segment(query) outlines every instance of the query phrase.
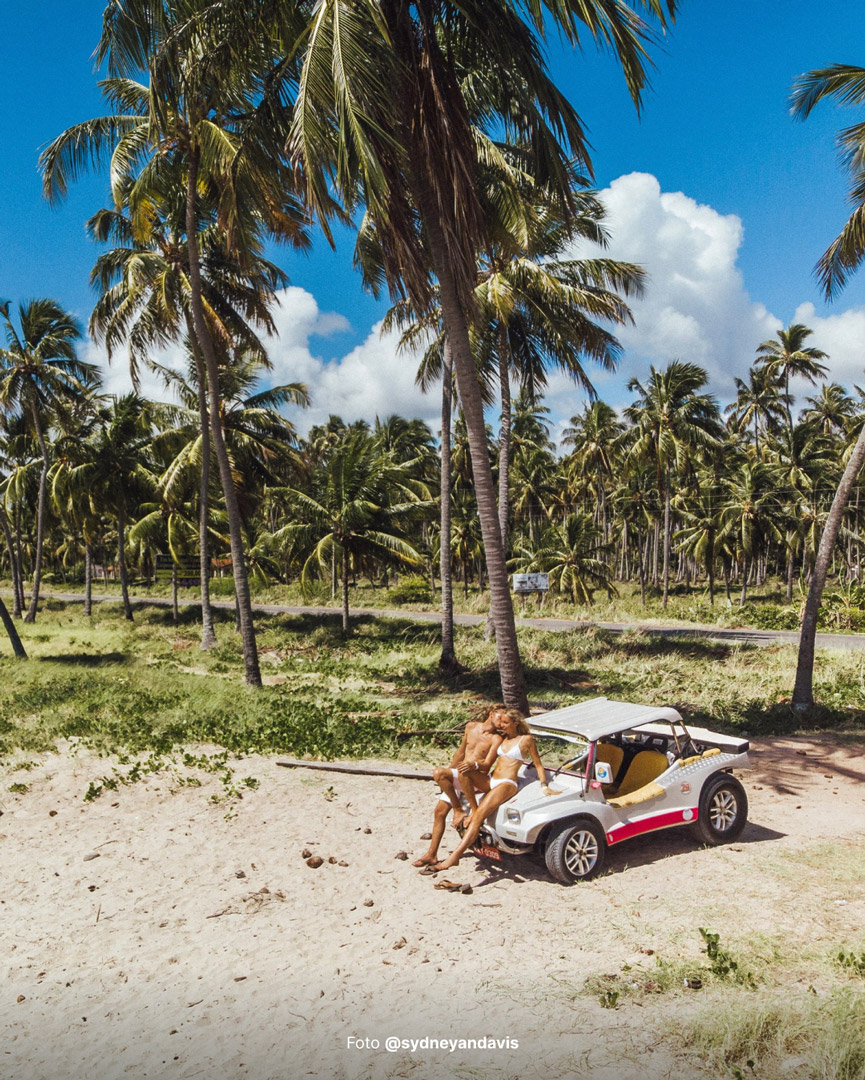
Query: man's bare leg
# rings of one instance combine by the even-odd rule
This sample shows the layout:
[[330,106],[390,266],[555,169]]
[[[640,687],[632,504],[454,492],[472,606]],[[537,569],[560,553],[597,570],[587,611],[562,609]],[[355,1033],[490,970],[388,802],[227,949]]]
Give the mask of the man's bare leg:
[[510,799],[517,791],[516,785],[500,784],[489,792],[481,801],[477,810],[472,816],[471,822],[460,843],[453,853],[445,860],[434,864],[437,870],[446,870],[458,865],[460,858],[475,842],[485,819],[499,806]]
[[426,853],[411,864],[416,867],[421,867],[434,864],[437,860],[437,854],[445,829],[447,815],[451,808],[443,799],[438,799],[436,806],[430,844]]
[[460,773],[460,783],[470,810],[461,814],[458,822],[456,811],[452,823],[456,829],[469,827],[470,820],[478,809],[477,792],[480,791],[482,798],[489,790],[489,777],[484,773],[473,769],[470,773]]
[[[462,808],[460,795],[456,789],[452,772],[450,768],[439,767],[433,770],[433,778],[443,793],[447,796],[454,811],[454,816],[452,820],[453,827],[458,827],[465,815]],[[460,785],[462,788],[462,777],[460,777]]]

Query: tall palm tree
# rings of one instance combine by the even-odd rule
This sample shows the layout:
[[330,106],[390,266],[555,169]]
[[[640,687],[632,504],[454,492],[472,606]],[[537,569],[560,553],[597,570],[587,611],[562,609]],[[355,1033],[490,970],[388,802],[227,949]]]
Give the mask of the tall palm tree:
[[582,414],[571,417],[569,426],[564,429],[562,436],[562,444],[573,448],[572,468],[587,477],[592,477],[597,510],[596,519],[601,525],[603,537],[606,541],[608,532],[607,511],[607,495],[609,485],[613,478],[618,446],[624,427],[613,408],[602,401],[586,402]]
[[125,618],[132,621],[133,615],[129,594],[126,552],[126,533],[139,504],[154,492],[156,479],[146,455],[152,436],[152,422],[147,403],[134,393],[114,398],[109,406],[101,410],[89,439],[84,460],[70,469],[69,485],[79,491],[87,491],[93,513],[101,511],[114,518],[117,528],[117,556]]
[[[811,577],[803,618],[793,698],[793,704],[805,708],[813,703],[813,672],[817,619],[826,578],[849,497],[865,461],[865,424],[863,426],[848,459],[828,514]],[[850,200],[854,208],[841,232],[817,262],[816,273],[827,299],[836,295],[845,285],[849,275],[861,265],[865,254],[865,142],[862,123],[856,123],[842,130],[838,140],[844,162],[851,174]],[[792,112],[799,118],[807,118],[818,102],[831,97],[842,104],[861,105],[865,102],[865,69],[853,65],[833,64],[826,68],[813,70],[799,77],[793,85]]]
[[[566,212],[574,213],[571,158],[588,159],[581,123],[547,76],[538,43],[549,18],[573,42],[584,32],[612,49],[623,66],[631,93],[637,103],[646,82],[645,45],[650,29],[635,11],[618,2],[520,4],[488,1],[456,7],[438,0],[418,6],[397,0],[323,1],[312,8],[289,146],[305,171],[309,201],[320,216],[328,215],[334,185],[350,207],[362,201],[374,223],[383,254],[383,275],[395,299],[407,294],[416,313],[429,312],[433,299],[432,278],[437,278],[444,329],[449,342],[470,440],[476,493],[483,533],[504,700],[526,711],[528,704],[518,646],[491,466],[487,452],[482,400],[469,333],[474,318],[477,256],[488,240],[478,180],[478,161],[483,149],[471,118],[479,111],[467,98],[484,86],[484,128],[533,145],[538,179],[560,195]],[[636,6],[663,26],[672,18],[675,3],[649,0]]]
[[736,430],[742,432],[753,424],[755,456],[760,459],[760,433],[773,430],[786,414],[785,407],[774,379],[767,368],[751,366],[748,382],[736,377],[734,381],[737,392],[736,401],[728,405],[724,410]]
[[[173,161],[175,175],[160,175],[150,195],[150,212],[136,234],[131,218],[116,210],[102,209],[88,223],[88,230],[95,240],[117,245],[99,256],[90,278],[101,294],[90,319],[91,336],[107,345],[109,360],[121,343],[128,346],[130,369],[136,384],[139,365],[148,362],[154,348],[186,336],[196,375],[199,439],[199,546],[202,624],[201,649],[210,649],[216,641],[210,598],[209,511],[211,445],[206,376],[203,353],[196,338],[192,322],[186,229],[186,200],[182,174]],[[226,237],[214,219],[217,207],[208,211],[202,199],[201,269],[205,309],[211,334],[223,350],[240,345],[266,354],[255,328],[275,329],[269,307],[277,289],[288,283],[283,272],[257,254],[241,265],[226,252]],[[133,189],[131,181],[119,190],[127,200]]]
[[6,335],[6,348],[0,349],[0,405],[9,410],[19,409],[38,442],[42,459],[37,507],[37,529],[31,597],[25,622],[35,622],[40,590],[48,474],[50,463],[47,432],[51,411],[62,399],[85,395],[87,389],[97,383],[97,367],[78,360],[75,343],[81,338],[81,331],[75,319],[51,299],[40,298],[18,306],[20,334],[12,322],[9,302],[0,304]]
[[[247,684],[261,686],[261,682],[243,540],[242,520],[221,420],[218,347],[208,319],[202,270],[201,207],[215,205],[230,253],[240,260],[259,246],[263,231],[293,242],[305,243],[305,216],[292,193],[292,173],[267,152],[271,140],[251,134],[249,126],[262,123],[254,98],[261,91],[250,72],[262,59],[262,40],[232,32],[216,6],[201,0],[175,0],[170,6],[158,0],[114,0],[105,13],[96,60],[108,62],[109,77],[100,84],[116,112],[69,129],[45,150],[41,159],[45,192],[54,199],[64,196],[70,179],[83,169],[110,156],[115,204],[128,203],[136,230],[149,220],[155,176],[164,170],[182,174],[185,192],[185,240],[192,328],[206,369],[210,426],[227,511],[237,603]],[[134,81],[143,70],[150,81],[146,87]]]
[[802,378],[814,385],[818,378],[824,377],[828,369],[820,361],[828,358],[826,354],[815,347],[805,345],[806,340],[814,333],[811,329],[802,324],[792,324],[789,328],[778,331],[777,338],[765,341],[757,347],[757,364],[764,369],[769,378],[784,386],[784,398],[789,429],[793,426],[789,385],[791,376]]
[[673,360],[663,372],[650,367],[650,376],[645,386],[635,377],[628,382],[628,390],[638,393],[638,400],[625,409],[625,416],[635,427],[629,453],[630,459],[650,461],[656,470],[658,487],[662,496],[664,511],[663,540],[663,605],[667,607],[669,584],[669,563],[671,536],[671,480],[674,467],[681,474],[695,464],[691,456],[699,451],[718,447],[721,430],[716,401],[711,395],[698,393],[707,381],[707,373],[697,365]]
[[730,540],[742,557],[742,584],[740,607],[745,604],[749,575],[755,555],[766,540],[782,541],[782,535],[779,526],[781,511],[776,475],[772,467],[761,462],[742,461],[736,471],[723,479],[724,498],[721,514],[721,535]]

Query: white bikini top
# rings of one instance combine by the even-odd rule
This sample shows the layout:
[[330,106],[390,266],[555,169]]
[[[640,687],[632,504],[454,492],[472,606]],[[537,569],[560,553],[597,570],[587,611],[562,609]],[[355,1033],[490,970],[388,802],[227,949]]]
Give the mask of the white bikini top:
[[531,760],[527,760],[522,757],[520,746],[522,736],[518,736],[509,750],[504,750],[504,743],[500,744],[497,750],[497,757],[506,757],[512,760],[518,761],[525,765],[532,764]]

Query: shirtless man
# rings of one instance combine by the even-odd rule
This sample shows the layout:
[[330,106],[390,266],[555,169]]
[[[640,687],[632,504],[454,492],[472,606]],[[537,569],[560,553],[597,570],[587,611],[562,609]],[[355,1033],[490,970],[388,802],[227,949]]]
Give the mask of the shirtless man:
[[488,773],[496,759],[496,754],[502,738],[497,729],[497,714],[506,706],[493,704],[479,718],[466,724],[463,739],[448,768],[437,767],[433,772],[433,778],[441,789],[442,793],[436,805],[430,845],[426,853],[412,863],[417,867],[424,867],[436,863],[448,813],[453,807],[454,813],[452,823],[456,829],[464,824],[467,816],[459,797],[464,794],[471,814],[477,809],[476,792],[486,793],[490,789]]

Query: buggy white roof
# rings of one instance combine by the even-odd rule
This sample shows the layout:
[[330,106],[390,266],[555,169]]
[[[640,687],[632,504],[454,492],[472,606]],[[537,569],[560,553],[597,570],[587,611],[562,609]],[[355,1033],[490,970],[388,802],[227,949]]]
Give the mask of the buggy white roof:
[[654,722],[681,723],[682,718],[678,711],[669,707],[659,707],[612,700],[603,697],[593,699],[527,718],[534,734],[580,735],[590,742],[626,729]]

